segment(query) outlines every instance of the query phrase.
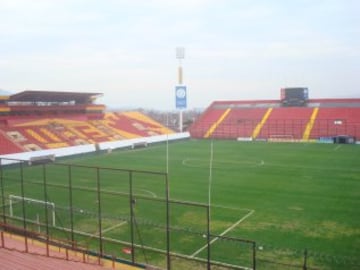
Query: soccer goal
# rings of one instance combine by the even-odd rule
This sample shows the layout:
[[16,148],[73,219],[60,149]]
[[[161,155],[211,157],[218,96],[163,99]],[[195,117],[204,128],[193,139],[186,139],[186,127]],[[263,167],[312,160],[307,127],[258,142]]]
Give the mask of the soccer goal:
[[31,198],[24,197],[10,194],[9,197],[9,211],[10,217],[14,217],[23,219],[23,210],[24,212],[23,206],[25,203],[26,212],[27,214],[25,218],[30,221],[32,221],[35,223],[40,223],[40,217],[42,217],[41,220],[46,220],[44,216],[44,210],[45,206],[49,213],[48,218],[49,224],[52,224],[52,226],[56,226],[56,222],[55,203],[47,201],[39,200]]

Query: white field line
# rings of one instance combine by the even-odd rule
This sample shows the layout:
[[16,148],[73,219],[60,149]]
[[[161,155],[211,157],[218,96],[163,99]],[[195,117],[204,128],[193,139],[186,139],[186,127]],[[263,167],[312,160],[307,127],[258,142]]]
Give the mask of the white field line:
[[[262,166],[266,163],[265,162],[264,160],[251,161],[245,160],[241,161],[229,160],[223,160],[221,161],[215,161],[215,163],[225,164],[240,165],[257,167],[258,166]],[[206,165],[202,165],[205,164],[206,160],[200,159],[186,158],[182,160],[182,165],[186,167],[201,168],[205,166]],[[197,164],[196,164],[197,161],[199,163]],[[195,162],[195,164],[193,164],[194,162]]]
[[336,146],[333,150],[333,151],[337,151],[340,147],[341,148],[342,145],[340,145]]
[[[142,189],[134,189],[141,192],[137,192],[133,193],[134,196],[145,197],[149,197],[146,194],[146,193],[151,195],[151,197],[156,198],[159,196],[155,195],[157,194],[148,190]],[[107,192],[111,192],[114,190],[106,189],[102,189],[102,191]],[[126,192],[119,192],[120,194],[125,195],[130,195],[130,193]],[[94,202],[97,203],[97,200]]]
[[[227,233],[233,229],[250,216],[255,212],[255,210],[251,210],[251,211],[235,223],[227,229],[224,231],[219,235],[220,237],[225,235]],[[190,256],[190,257],[194,257],[206,248],[208,247],[208,244],[206,244],[191,255]],[[214,239],[209,242],[209,245],[213,244],[213,243],[219,239],[219,237],[215,237]]]
[[[302,169],[317,170],[336,171],[344,171],[349,172],[347,171],[356,172],[360,172],[360,169],[356,168],[349,168],[331,167],[332,166],[326,167],[322,167],[308,166],[296,165],[300,163],[295,163],[290,166],[291,168]],[[289,165],[272,163],[267,162],[266,164],[269,168],[270,167],[289,168]],[[332,150],[335,151],[335,148]]]
[[240,211],[244,211],[248,212],[255,211],[254,209],[244,208],[231,207],[217,204],[211,204],[211,207],[221,208],[224,209],[233,210]]
[[114,229],[123,225],[127,223],[128,222],[124,221],[120,223],[110,227],[104,230],[102,230],[102,234],[103,234]]
[[150,194],[152,197],[157,198],[157,195],[155,193],[145,189],[136,189],[145,193],[146,193]]

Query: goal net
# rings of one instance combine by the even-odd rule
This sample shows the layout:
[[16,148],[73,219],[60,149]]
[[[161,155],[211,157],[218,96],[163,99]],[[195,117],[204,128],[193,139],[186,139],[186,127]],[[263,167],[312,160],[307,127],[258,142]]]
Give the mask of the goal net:
[[9,211],[10,217],[14,218],[23,219],[24,217],[24,213],[26,214],[25,217],[26,220],[34,223],[35,224],[43,223],[53,225],[51,226],[56,226],[55,203],[47,201],[39,200],[31,198],[14,195],[10,194],[9,197]]

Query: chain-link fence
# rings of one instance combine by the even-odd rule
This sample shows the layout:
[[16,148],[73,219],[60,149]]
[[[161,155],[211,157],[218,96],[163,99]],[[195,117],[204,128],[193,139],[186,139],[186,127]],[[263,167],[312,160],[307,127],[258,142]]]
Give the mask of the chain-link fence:
[[[212,233],[211,226],[216,230],[221,231],[230,224],[223,220],[210,220],[210,210],[209,205],[191,202],[170,200],[167,173],[114,169],[56,163],[32,165],[25,161],[1,159],[0,174],[1,228],[26,237],[36,237],[48,242],[57,243],[54,239],[62,239],[61,244],[71,249],[81,248],[88,253],[101,257],[114,258],[134,264],[151,266],[162,269],[251,269],[268,270],[275,269],[300,270],[320,269],[324,270],[347,269],[353,270],[360,269],[360,262],[358,258],[318,253],[307,249],[296,250],[280,248],[267,243],[257,243],[253,241],[229,237],[225,233],[219,234]],[[235,213],[228,212],[228,220]]]
[[1,200],[1,229],[23,234],[24,238],[45,235],[44,241],[53,241],[50,239],[63,239],[68,248],[86,247],[86,251],[101,257],[119,258],[133,264],[150,265],[164,269],[255,269],[255,242],[213,234],[210,231],[210,211],[208,205],[190,202],[170,200],[167,174],[158,172],[127,170],[84,166],[75,164],[57,163],[31,164],[26,161],[1,159],[0,174]]

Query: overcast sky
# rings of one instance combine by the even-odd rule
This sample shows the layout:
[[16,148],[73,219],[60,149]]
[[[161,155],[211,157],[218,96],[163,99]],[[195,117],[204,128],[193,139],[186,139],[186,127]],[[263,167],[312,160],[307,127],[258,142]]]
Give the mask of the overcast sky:
[[308,86],[310,98],[360,97],[360,1],[356,0],[262,0],[102,0],[0,0],[0,89],[16,92],[27,90],[40,90],[102,92],[105,96],[98,101],[110,107],[153,108],[164,110],[175,110],[175,99],[174,88],[177,83],[177,68],[179,64],[175,52],[176,47],[185,47],[185,58],[182,62],[184,81],[188,90],[188,108],[204,108],[215,100],[279,99],[281,86]]

